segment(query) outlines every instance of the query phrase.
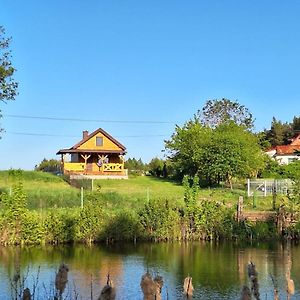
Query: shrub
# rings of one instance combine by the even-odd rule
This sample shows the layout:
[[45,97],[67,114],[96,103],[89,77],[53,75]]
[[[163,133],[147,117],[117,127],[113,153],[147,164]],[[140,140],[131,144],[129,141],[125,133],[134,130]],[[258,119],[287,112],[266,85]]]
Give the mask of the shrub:
[[151,238],[155,240],[161,240],[178,239],[181,237],[180,232],[180,217],[178,211],[175,207],[172,208],[167,200],[166,201],[158,200],[151,200],[145,204],[143,208],[138,212],[141,224],[146,231],[147,235]]
[[94,199],[94,201],[89,200],[85,201],[84,208],[80,210],[80,211],[76,225],[76,239],[83,242],[90,243],[89,244],[98,240],[104,220],[104,214],[100,202]]

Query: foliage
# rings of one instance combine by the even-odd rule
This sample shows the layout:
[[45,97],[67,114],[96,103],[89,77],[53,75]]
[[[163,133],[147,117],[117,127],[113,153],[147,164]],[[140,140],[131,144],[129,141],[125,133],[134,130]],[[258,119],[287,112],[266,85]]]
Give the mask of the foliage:
[[236,177],[239,178],[243,178],[257,175],[258,171],[264,167],[264,159],[256,138],[253,134],[232,122],[218,126],[214,131],[211,140],[205,148],[205,152],[203,157],[203,161],[200,171],[214,182],[227,181],[232,188],[232,179]]
[[11,52],[9,49],[11,38],[7,38],[5,35],[5,31],[4,27],[0,26],[0,101],[10,100],[14,100],[17,94],[18,83],[13,79],[13,74],[14,76],[15,69],[12,65],[11,60]]
[[[11,52],[9,49],[11,38],[7,38],[5,35],[5,31],[4,27],[0,26],[0,101],[14,100],[17,94],[18,84],[14,79],[13,76],[15,72],[15,69],[12,64],[11,59]],[[1,116],[1,109],[0,111],[0,118]],[[0,133],[2,130],[0,127]]]
[[231,121],[222,124],[213,129],[204,126],[195,118],[189,121],[181,128],[177,126],[174,133],[169,141],[166,141],[166,147],[171,158],[177,167],[180,174],[193,176],[197,174],[200,178],[205,178],[210,185],[226,180],[232,187],[232,179],[236,177],[241,178],[251,176],[256,176],[259,171],[264,168],[264,157],[258,143],[257,137],[242,126],[240,126]]
[[52,209],[48,211],[43,223],[44,231],[44,239],[46,243],[54,244],[71,242],[75,240],[75,225],[78,218],[78,212],[64,209]]
[[164,171],[165,167],[165,163],[164,160],[160,159],[156,157],[157,158],[153,158],[148,165],[148,167],[150,174],[157,177],[161,177],[161,176],[165,175],[166,178],[166,171]]
[[288,144],[288,140],[291,138],[292,132],[290,124],[286,123],[282,123],[280,120],[276,120],[274,116],[271,123],[271,128],[266,133],[266,139],[270,142],[271,146],[274,146]]
[[176,126],[175,131],[171,137],[171,139],[165,142],[165,146],[168,154],[173,163],[179,177],[183,178],[184,175],[194,176],[198,173],[203,162],[204,151],[205,147],[209,142],[211,138],[212,133],[212,129],[207,127],[203,126],[197,118],[195,118],[183,124],[183,127]]
[[271,146],[286,145],[290,143],[290,139],[297,133],[299,133],[300,127],[300,117],[294,116],[292,122],[283,122],[279,120],[278,120],[274,117],[272,118],[271,127],[269,130],[265,130],[264,133],[265,137],[265,141],[270,143]]
[[144,206],[139,212],[139,216],[141,224],[146,232],[147,236],[155,240],[156,241],[174,239],[180,239],[180,223],[179,214],[175,207],[171,207],[170,203],[166,199],[166,201],[155,199],[156,200],[151,200],[147,203]]
[[186,175],[183,180],[183,185],[185,189],[185,194],[184,199],[185,203],[184,214],[184,221],[187,226],[185,234],[185,239],[193,239],[206,238],[213,239],[221,236],[226,237],[230,237],[231,233],[232,215],[232,211],[222,203],[220,202],[208,199],[199,199],[199,179],[196,175],[194,178],[188,178]]
[[54,174],[61,174],[62,172],[61,166],[61,162],[58,160],[52,159],[48,160],[44,158],[40,164],[35,166],[35,170],[38,171],[46,172]]
[[147,166],[141,159],[141,158],[137,160],[136,158],[128,158],[125,162],[125,168],[128,169],[129,174],[136,175],[140,175],[144,174],[147,170]]
[[88,200],[85,201],[83,209],[80,211],[78,219],[76,223],[76,240],[82,241],[90,244],[98,239],[104,220],[102,205],[98,200],[94,201]]
[[135,211],[123,211],[112,217],[110,217],[103,230],[102,237],[106,239],[111,242],[118,241],[134,241],[137,239],[144,239],[143,229],[139,221],[139,217]]
[[265,158],[265,167],[262,171],[262,172],[257,175],[262,178],[271,178],[276,179],[285,177],[284,172],[284,166],[280,165],[277,160],[272,159],[272,158],[267,155],[263,158]]
[[249,129],[253,127],[254,120],[252,115],[249,110],[245,106],[240,104],[236,101],[232,101],[225,98],[219,99],[221,100],[216,99],[207,101],[202,109],[202,111],[198,111],[198,116],[202,123],[207,126],[214,128],[222,124],[232,121],[238,125],[242,125]]
[[292,212],[293,213],[299,214],[300,210],[300,161],[297,161],[292,163],[285,166],[284,169],[285,173],[287,177],[293,180],[293,188],[292,192],[288,194],[289,203],[288,206],[291,206]]
[[27,208],[27,198],[24,192],[22,184],[19,182],[13,187],[11,195],[7,194],[1,194],[1,201],[2,211],[0,225],[0,235],[2,244],[12,244],[35,243],[40,243],[42,236],[42,229],[40,225],[40,220],[38,214],[33,212],[29,212]]

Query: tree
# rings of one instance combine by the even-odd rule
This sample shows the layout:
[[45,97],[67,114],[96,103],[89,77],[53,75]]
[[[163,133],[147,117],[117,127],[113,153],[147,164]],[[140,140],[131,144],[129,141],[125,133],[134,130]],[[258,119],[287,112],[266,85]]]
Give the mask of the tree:
[[176,125],[175,131],[172,136],[170,140],[165,141],[166,152],[173,164],[173,166],[176,171],[178,179],[182,179],[184,175],[188,175],[194,177],[198,172],[202,164],[203,152],[205,147],[209,142],[211,138],[212,130],[211,128],[202,125],[198,118],[195,115],[194,118],[185,123],[182,127]]
[[273,146],[289,144],[289,140],[292,136],[293,135],[293,131],[291,127],[291,124],[287,123],[288,122],[284,123],[274,117],[273,117],[270,130],[268,130],[266,134],[266,138],[270,143]]
[[292,129],[294,133],[299,133],[300,131],[300,116],[298,117],[294,116],[293,120],[291,124]]
[[264,167],[264,155],[260,148],[257,137],[243,126],[237,124],[233,121],[229,121],[221,124],[214,128],[202,125],[198,119],[194,118],[186,123],[182,128],[177,126],[170,140],[166,142],[165,146],[178,171],[182,175],[199,176],[202,180],[204,179],[209,185],[223,181],[228,182],[231,187],[233,178],[242,178],[250,176],[256,176],[258,172]]
[[227,123],[222,124],[215,128],[208,144],[204,147],[202,163],[199,171],[204,174],[213,182],[226,181],[232,189],[232,182],[233,178],[256,177],[259,171],[264,168],[264,156],[260,148],[257,137],[242,126],[240,126],[232,121]]
[[4,102],[8,100],[14,100],[17,94],[18,83],[14,80],[13,76],[16,69],[12,66],[11,59],[11,51],[9,50],[9,46],[12,39],[5,36],[5,31],[4,27],[0,26],[0,100]]
[[52,159],[48,160],[44,158],[40,164],[34,167],[36,171],[41,171],[55,174],[59,174],[62,173],[61,164],[62,163],[58,160]]
[[165,162],[163,160],[156,157],[157,158],[153,158],[148,165],[149,171],[153,176],[159,177],[163,175],[164,171],[164,164]]
[[245,106],[240,104],[236,101],[232,101],[223,97],[221,100],[216,99],[212,100],[208,100],[205,105],[202,109],[198,111],[198,117],[203,125],[208,126],[214,128],[223,123],[230,121],[234,121],[236,124],[244,126],[249,129],[253,128],[254,122],[253,117],[249,110]]
[[132,174],[139,175],[143,174],[146,170],[146,166],[141,159],[141,158],[137,160],[136,158],[128,158],[125,163],[125,168],[128,169],[129,173]]

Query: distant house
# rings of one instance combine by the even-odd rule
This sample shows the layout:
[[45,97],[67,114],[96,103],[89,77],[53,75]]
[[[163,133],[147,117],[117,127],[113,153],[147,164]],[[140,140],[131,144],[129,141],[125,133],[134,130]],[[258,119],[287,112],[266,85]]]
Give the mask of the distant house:
[[83,135],[82,140],[69,149],[62,149],[57,152],[58,155],[61,155],[61,159],[63,168],[63,173],[66,175],[70,175],[71,178],[109,178],[128,179],[127,171],[124,167],[124,156],[126,153],[126,148],[119,142],[102,129],[100,128],[90,134],[87,131],[83,131]]
[[287,145],[274,146],[266,152],[269,156],[273,158],[279,162],[279,164],[288,164],[292,162],[300,159],[300,134],[296,134],[291,140],[291,143]]

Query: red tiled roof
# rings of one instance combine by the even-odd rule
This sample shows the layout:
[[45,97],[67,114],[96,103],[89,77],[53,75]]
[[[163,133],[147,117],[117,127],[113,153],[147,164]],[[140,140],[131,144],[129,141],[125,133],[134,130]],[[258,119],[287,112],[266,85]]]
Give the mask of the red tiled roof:
[[300,134],[296,134],[291,140],[291,144],[289,145],[295,145],[300,146]]
[[276,154],[294,154],[296,150],[297,151],[300,151],[300,145],[280,145],[282,146],[271,147],[273,148],[267,151],[274,150],[276,150]]

